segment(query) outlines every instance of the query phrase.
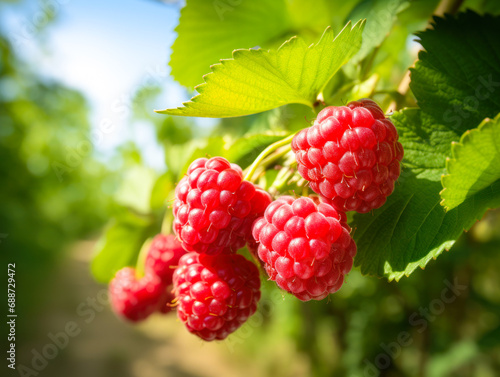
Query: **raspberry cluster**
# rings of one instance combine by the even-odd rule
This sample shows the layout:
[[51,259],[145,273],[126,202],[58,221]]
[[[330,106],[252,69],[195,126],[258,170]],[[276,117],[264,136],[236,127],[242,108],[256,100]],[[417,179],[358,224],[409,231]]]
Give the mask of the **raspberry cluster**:
[[241,167],[221,157],[199,158],[191,163],[185,176],[176,187],[173,208],[175,236],[156,236],[145,260],[145,276],[137,278],[134,269],[127,267],[118,272],[110,285],[112,305],[117,313],[132,321],[142,320],[155,311],[168,312],[176,305],[178,316],[188,331],[207,341],[225,339],[255,313],[260,296],[259,270],[256,265],[235,252],[246,245],[270,278],[281,288],[303,301],[324,299],[343,285],[345,276],[352,268],[357,249],[347,224],[345,211],[367,212],[382,205],[393,191],[394,183],[399,176],[403,150],[394,126],[375,102],[365,99],[340,107],[327,107],[321,111],[313,125],[296,134],[292,142],[300,174],[320,197],[300,197],[282,196],[273,201],[268,193],[244,179]]
[[179,183],[176,188],[176,194],[173,208],[174,218],[174,230],[186,251],[194,251],[211,255],[215,255],[225,252],[233,252],[245,246],[251,234],[251,227],[255,219],[260,216],[271,201],[270,195],[250,182],[243,180],[242,171],[238,165],[230,163],[222,157],[214,157],[209,159],[200,158],[192,162],[188,169],[187,174]]
[[292,145],[298,165],[299,174],[308,181],[313,191],[330,200],[332,205],[339,211],[354,211],[365,213],[382,206],[393,191],[395,182],[400,174],[400,163],[404,154],[402,145],[398,141],[398,133],[391,121],[387,119],[379,106],[373,100],[364,99],[351,102],[346,106],[336,107],[327,107],[321,111],[312,126],[301,131],[293,138]]
[[270,279],[275,281],[279,287],[291,293],[303,301],[324,299],[328,294],[336,292],[343,285],[344,277],[351,269],[356,251],[356,246],[349,234],[350,230],[348,226],[341,221],[342,217],[332,206],[326,203],[316,204],[311,198],[303,197],[296,199],[289,196],[282,196],[273,202],[266,210],[263,217],[256,221],[253,227],[253,237],[260,243],[258,249],[258,256],[264,263],[265,269]]
[[167,314],[172,308],[170,304],[174,298],[172,291],[172,277],[174,270],[185,251],[175,237],[158,234],[152,241],[146,257],[144,276],[138,277],[135,269],[131,267],[126,267],[118,271],[109,286],[112,308],[117,314],[130,321],[135,322],[143,320],[156,311]]
[[249,317],[255,313],[260,296],[260,285],[259,272],[256,266],[239,254],[224,254],[213,256],[191,252],[181,258],[173,276],[174,290],[178,305],[177,309],[179,318],[190,332],[207,341],[224,339],[242,325]]

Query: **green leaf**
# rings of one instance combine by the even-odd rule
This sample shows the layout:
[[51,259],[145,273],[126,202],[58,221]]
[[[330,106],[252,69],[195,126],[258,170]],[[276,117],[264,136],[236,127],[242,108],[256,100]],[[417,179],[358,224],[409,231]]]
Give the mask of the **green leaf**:
[[399,280],[402,276],[411,274],[417,267],[423,268],[431,259],[435,258],[445,250],[449,250],[461,233],[472,226],[476,220],[480,219],[487,209],[500,205],[500,185],[499,181],[466,200],[459,206],[448,212],[440,205],[441,176],[445,171],[445,162],[450,150],[451,142],[459,139],[459,134],[445,125],[436,124],[433,117],[417,109],[407,109],[394,114],[391,119],[398,129],[401,142],[405,149],[404,167],[394,192],[388,199],[385,205],[369,214],[355,214],[353,223],[354,237],[358,247],[358,253],[355,259],[355,265],[360,267],[362,273]]
[[452,158],[448,160],[446,165],[448,174],[442,177],[442,184],[444,189],[441,193],[442,200],[441,204],[448,210],[452,209],[458,206],[468,198],[491,185],[500,179],[500,113],[494,120],[486,119],[478,128],[468,131],[463,134],[459,143],[452,143]]
[[224,141],[222,137],[216,136],[206,138],[202,139],[195,139],[188,143],[190,154],[186,154],[186,159],[184,161],[183,166],[179,173],[178,179],[180,180],[187,171],[189,166],[195,159],[205,157],[209,158],[211,157],[218,156],[225,157]]
[[152,169],[139,165],[135,165],[127,169],[125,173],[121,184],[115,195],[115,202],[119,204],[130,208],[141,213],[149,213],[151,208],[151,193],[157,177],[156,172]]
[[251,48],[264,45],[272,39],[284,34],[289,29],[289,23],[286,6],[284,0],[275,0],[271,1],[263,0],[241,1],[237,3],[219,0],[212,1],[202,0],[187,0],[185,6],[181,11],[179,23],[175,31],[179,34],[172,47],[172,52],[170,63],[173,77],[184,86],[192,87],[200,82],[200,77],[209,72],[209,66],[222,57],[229,58],[234,48]]
[[246,136],[237,140],[228,148],[227,155],[228,160],[237,164],[244,168],[250,165],[255,159],[266,147],[275,142],[282,139],[286,136],[282,134],[278,135],[274,134],[256,134],[254,135]]
[[391,1],[383,0],[365,0],[357,4],[347,19],[353,21],[366,18],[367,19],[366,26],[363,32],[363,40],[362,45],[357,54],[353,57],[353,61],[358,62],[367,56],[372,49],[382,44],[382,43],[391,30],[396,19],[397,14],[409,5],[409,0],[395,0]]
[[165,206],[166,199],[172,199],[168,196],[172,194],[172,193],[175,188],[172,177],[172,172],[168,171],[157,178],[152,189],[150,199],[150,208],[154,210],[160,209]]
[[176,179],[186,172],[183,170],[186,163],[194,152],[197,147],[195,140],[185,143],[186,144],[173,145],[169,143],[164,143],[165,160],[168,170],[174,178],[174,183],[177,182]]
[[433,28],[417,34],[425,51],[419,52],[419,60],[411,73],[411,88],[422,110],[432,115],[440,123],[457,130],[460,134],[471,128],[475,127],[486,117],[493,118],[500,110],[500,45],[497,40],[500,33],[500,18],[489,15],[480,16],[471,11],[459,14],[456,18],[449,16],[443,19],[435,17]]
[[126,266],[135,266],[137,258],[144,240],[147,238],[152,223],[150,219],[145,217],[139,216],[125,209],[122,214],[111,222],[104,234],[96,246],[96,254],[91,264],[91,271],[97,281],[104,283],[109,282],[118,270]]
[[282,45],[277,51],[253,50],[234,50],[232,59],[223,60],[211,67],[213,72],[204,76],[205,82],[195,88],[199,93],[188,102],[184,102],[184,107],[157,111],[164,114],[203,117],[233,117],[258,113],[291,103],[299,103],[312,107],[318,95],[336,71],[357,52],[361,44],[361,36],[365,21],[361,21],[352,27],[349,22],[335,39],[331,29],[327,28],[318,43],[308,47],[301,38],[293,37]]

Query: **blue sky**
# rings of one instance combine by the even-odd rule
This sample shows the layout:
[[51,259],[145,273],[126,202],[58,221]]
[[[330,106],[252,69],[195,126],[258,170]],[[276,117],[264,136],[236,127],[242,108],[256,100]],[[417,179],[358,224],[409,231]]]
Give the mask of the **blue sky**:
[[[138,89],[152,83],[160,85],[164,90],[158,103],[146,104],[151,112],[156,108],[174,107],[190,97],[169,75],[170,70],[167,64],[170,54],[170,48],[176,36],[174,29],[177,24],[181,4],[172,1],[163,3],[152,0],[25,0],[16,5],[1,4],[1,21],[15,47],[16,51],[43,75],[54,78],[69,86],[82,91],[90,103],[92,111],[91,119],[94,131],[99,132],[100,125],[107,121],[113,122],[113,130],[94,146],[101,155],[108,155],[119,145],[127,140],[134,140],[142,148],[147,164],[158,169],[163,169],[162,152],[155,140],[153,128],[143,124],[133,123],[127,118],[131,98]],[[55,10],[56,18],[41,34],[34,28],[46,24],[46,7],[48,3]]]

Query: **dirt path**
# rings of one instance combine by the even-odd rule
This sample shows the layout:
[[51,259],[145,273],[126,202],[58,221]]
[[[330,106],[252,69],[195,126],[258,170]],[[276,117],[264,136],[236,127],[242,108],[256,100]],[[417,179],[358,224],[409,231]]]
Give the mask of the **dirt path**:
[[[194,336],[186,332],[174,315],[163,316],[157,315],[139,326],[131,326],[117,319],[106,304],[106,293],[105,286],[95,283],[89,273],[89,262],[92,252],[93,242],[78,242],[71,250],[67,259],[54,277],[51,292],[55,293],[49,297],[46,308],[41,311],[38,324],[38,333],[30,344],[23,345],[19,351],[18,364],[23,364],[31,368],[33,349],[43,354],[44,350],[52,357],[51,350],[57,354],[44,368],[39,360],[39,376],[104,377],[116,376],[125,377],[189,377],[193,376],[207,377],[262,376],[262,370],[259,371],[250,358],[232,354],[224,342],[214,343],[204,343]],[[65,336],[61,333],[68,325],[77,335],[68,338],[65,346]],[[48,334],[59,335],[60,343],[64,345],[57,349],[48,344],[55,344]]]

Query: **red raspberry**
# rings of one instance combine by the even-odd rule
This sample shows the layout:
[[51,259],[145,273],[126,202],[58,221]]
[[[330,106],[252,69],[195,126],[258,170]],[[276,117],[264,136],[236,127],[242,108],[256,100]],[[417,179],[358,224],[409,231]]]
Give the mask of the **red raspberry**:
[[299,174],[308,181],[312,190],[330,200],[332,205],[339,211],[354,211],[365,213],[382,206],[393,191],[395,182],[400,174],[400,162],[403,157],[403,147],[398,141],[398,133],[391,121],[385,118],[383,111],[373,100],[363,99],[340,107],[328,107],[322,110],[312,126],[301,131],[293,138],[292,145],[298,165]]
[[330,205],[326,203],[316,204],[311,198],[303,197],[296,199],[289,196],[282,196],[268,206],[263,217],[257,220],[253,226],[253,235],[256,241],[260,242],[258,250],[258,256],[265,264],[265,268],[271,280],[275,280],[279,287],[291,293],[303,301],[323,299],[329,294],[337,291],[343,283],[344,277],[351,269],[356,251],[356,246],[349,234],[350,229],[347,225],[343,226],[341,222],[341,215]]
[[169,297],[169,293],[166,286],[159,277],[152,273],[148,273],[143,277],[137,280],[135,269],[130,267],[125,267],[117,272],[110,284],[109,288],[112,307],[117,314],[131,321],[136,322],[144,319],[157,310],[166,312],[165,306]]
[[207,341],[224,339],[242,325],[250,316],[254,314],[261,295],[259,273],[257,267],[242,256],[237,254],[223,254],[215,256],[195,253],[189,253],[181,257],[178,268],[174,272],[173,280],[178,306],[178,316],[190,332]]
[[174,236],[170,235],[157,234],[153,239],[148,252],[145,262],[145,270],[150,271],[160,277],[165,285],[169,285],[172,284],[172,277],[175,267],[177,267],[180,257],[186,253],[179,241]]
[[176,188],[176,195],[173,208],[174,218],[174,230],[186,250],[215,255],[223,251],[234,252],[245,245],[247,241],[251,239],[251,227],[254,220],[262,214],[267,206],[272,201],[270,195],[247,181],[243,180],[241,168],[221,157],[214,157],[209,159],[200,158],[191,163],[186,176],[179,183]]

